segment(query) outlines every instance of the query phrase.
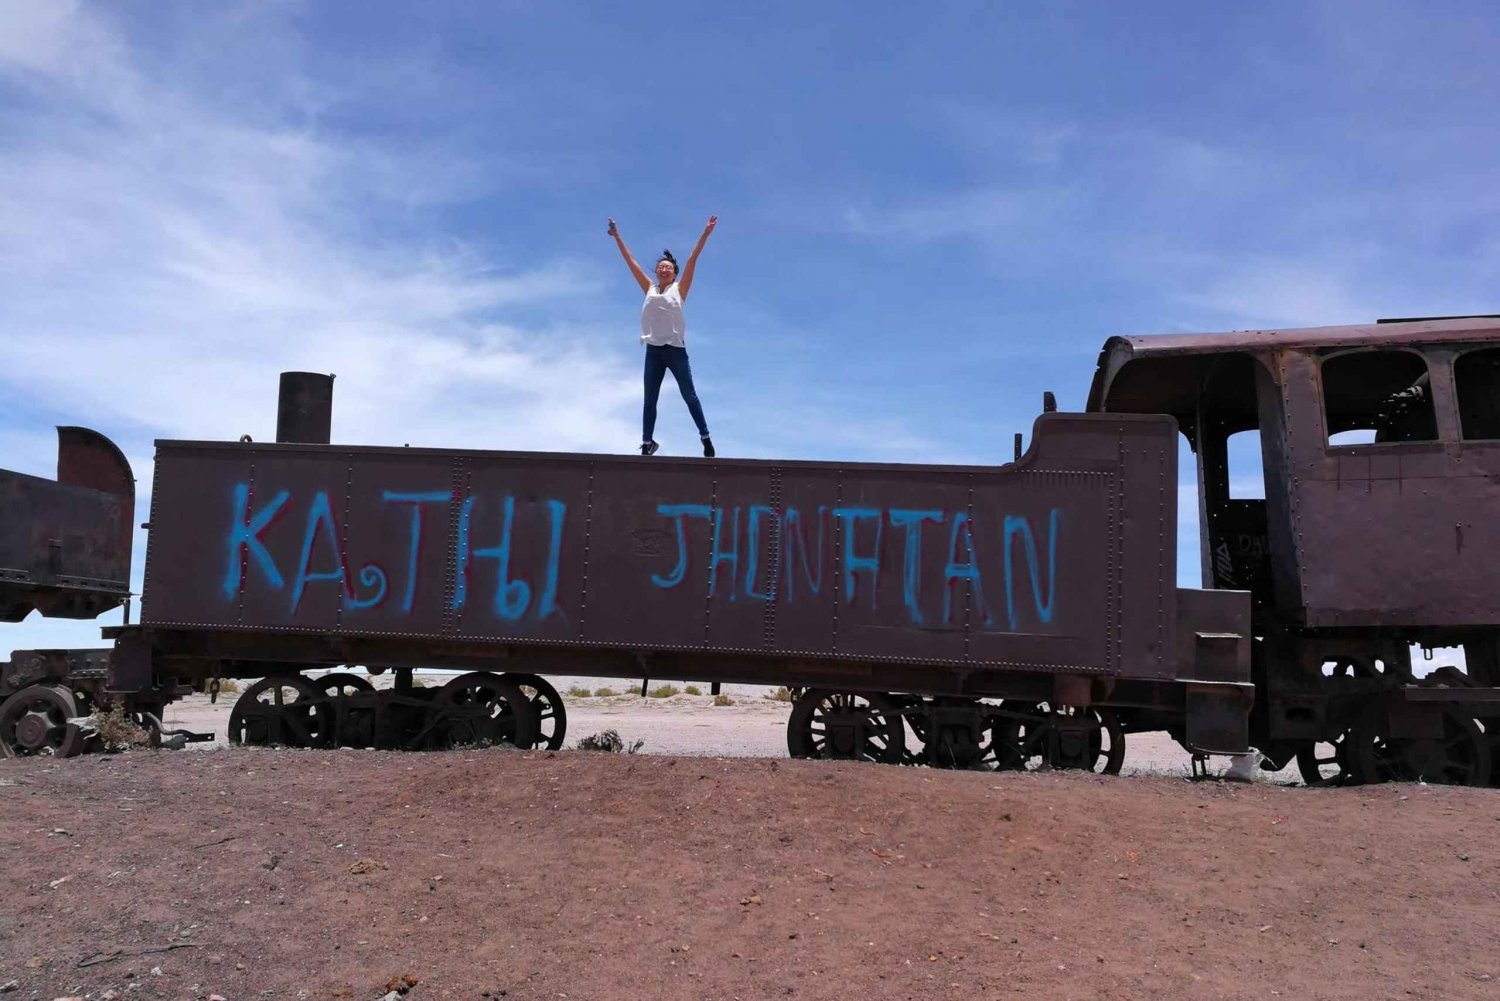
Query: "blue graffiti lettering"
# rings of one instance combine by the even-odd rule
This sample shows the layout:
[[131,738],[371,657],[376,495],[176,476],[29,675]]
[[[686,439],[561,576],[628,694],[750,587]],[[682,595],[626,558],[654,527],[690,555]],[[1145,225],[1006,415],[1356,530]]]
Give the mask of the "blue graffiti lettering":
[[722,543],[725,535],[723,517],[726,509],[715,507],[713,513],[713,528],[711,546],[709,574],[709,596],[714,596],[717,592],[719,564],[729,563],[729,578],[728,597],[730,601],[735,601],[735,584],[739,563],[739,552],[738,529],[740,507],[734,507],[728,532],[728,538],[732,546],[726,549]]
[[[326,580],[343,582],[345,571],[338,534],[329,499],[326,491],[317,491],[309,510],[298,567],[298,572],[293,589],[291,605],[294,614],[298,608],[307,584],[313,581]],[[314,571],[311,567],[313,552],[320,533],[325,536],[338,566],[332,570]]]
[[903,598],[909,619],[914,624],[922,624],[925,620],[920,607],[921,528],[924,522],[932,522],[940,525],[944,519],[944,512],[936,510],[889,509],[888,515],[892,528],[906,528],[903,574]]
[[[985,604],[980,568],[976,557],[970,518],[965,512],[955,515],[950,535],[947,560],[944,570],[943,619],[946,624],[953,621],[953,596],[957,582],[961,580],[968,582],[972,599],[984,623],[988,626],[992,621]],[[961,534],[964,541],[963,549],[964,561],[959,563],[959,541]]]
[[522,579],[511,580],[509,576],[515,506],[515,498],[508,494],[502,502],[503,522],[500,541],[496,546],[473,550],[473,557],[494,558],[497,562],[497,584],[493,603],[495,612],[504,619],[515,621],[522,617],[529,606],[531,593],[529,585]]
[[252,557],[272,587],[278,590],[284,587],[284,580],[269,552],[260,538],[290,498],[289,492],[284,490],[275,495],[269,503],[252,517],[248,511],[250,491],[248,483],[237,483],[234,489],[234,508],[228,540],[228,567],[222,587],[226,599],[233,599],[243,584],[243,561],[246,554]]
[[802,525],[801,514],[797,508],[789,508],[784,517],[788,554],[787,560],[788,570],[785,576],[787,602],[794,602],[796,597],[796,585],[795,563],[800,562],[809,591],[815,596],[820,595],[823,579],[826,518],[826,507],[820,505],[817,510],[818,537],[813,549],[817,557],[816,579],[814,578],[811,562],[808,556],[808,544]]
[[657,587],[665,589],[675,587],[684,581],[688,566],[688,547],[685,528],[685,519],[690,517],[711,520],[712,510],[709,505],[695,504],[658,504],[658,512],[661,516],[674,518],[678,553],[678,561],[672,573],[664,577],[658,574],[653,574],[651,580]]
[[564,502],[550,499],[547,503],[550,519],[550,532],[547,564],[543,587],[537,606],[537,616],[544,620],[555,614],[564,523],[566,518],[567,506]]
[[[863,571],[870,574],[870,607],[874,609],[876,604],[880,558],[881,529],[883,524],[882,510],[874,508],[839,507],[834,509],[835,517],[843,521],[842,537],[843,595],[845,601],[852,604],[856,594],[857,573]],[[856,552],[857,533],[856,526],[860,521],[873,521],[875,529],[873,550],[868,554],[862,556]]]
[[780,567],[774,567],[766,592],[757,591],[756,584],[759,568],[760,522],[763,515],[768,516],[773,524],[773,538],[777,541],[776,552],[780,554],[781,521],[774,508],[764,505],[750,505],[747,517],[747,543],[748,547],[747,564],[744,580],[744,591],[748,597],[762,601],[770,601],[775,598]]
[[423,505],[452,503],[452,491],[441,492],[403,493],[385,491],[382,498],[388,503],[406,503],[411,505],[411,527],[407,583],[402,606],[403,613],[410,613],[414,606],[417,588],[422,537]]
[[1051,508],[1049,515],[1049,531],[1047,561],[1047,598],[1043,601],[1039,577],[1038,554],[1029,521],[1025,517],[1006,515],[1003,525],[1004,570],[1008,623],[1012,631],[1017,630],[1017,618],[1014,603],[1011,541],[1013,537],[1020,537],[1025,552],[1034,606],[1038,617],[1043,624],[1050,624],[1053,618],[1056,582],[1056,544],[1060,514],[1059,508]]

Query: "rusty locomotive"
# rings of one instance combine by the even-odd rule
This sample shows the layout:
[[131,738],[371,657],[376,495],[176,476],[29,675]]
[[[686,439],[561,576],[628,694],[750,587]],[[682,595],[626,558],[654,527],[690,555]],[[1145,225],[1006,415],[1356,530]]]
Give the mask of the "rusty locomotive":
[[[567,727],[564,701],[543,676],[651,677],[783,685],[797,693],[787,729],[791,754],[963,767],[1119,769],[1128,734],[1165,730],[1197,756],[1259,749],[1266,769],[1296,763],[1308,783],[1418,779],[1484,786],[1500,775],[1500,628],[1488,511],[1500,470],[1500,319],[1472,317],[1235,334],[1114,338],[1104,344],[1085,413],[1044,412],[1009,465],[961,466],[651,458],[329,445],[332,377],[284,375],[276,443],[158,441],[139,623],[106,628],[106,651],[26,651],[0,667],[0,751],[72,753],[88,745],[81,717],[93,702],[116,702],[156,731],[166,702],[220,678],[258,679],[235,702],[228,735],[233,743],[424,748],[476,742],[561,747]],[[91,615],[127,600],[129,477],[79,477],[65,429],[57,483],[0,472],[0,608]],[[1203,589],[1176,587],[1179,440],[1196,456]],[[1463,647],[1466,667],[1415,670],[1411,648]],[[412,684],[420,667],[464,671],[439,690]],[[1248,453],[1263,490],[1245,493],[1230,460]],[[394,688],[377,691],[347,664],[396,674]]]

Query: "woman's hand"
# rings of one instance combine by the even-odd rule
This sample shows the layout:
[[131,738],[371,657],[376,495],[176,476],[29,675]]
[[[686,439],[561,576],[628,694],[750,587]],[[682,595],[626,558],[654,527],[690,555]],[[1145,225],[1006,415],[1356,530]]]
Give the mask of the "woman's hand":
[[608,220],[608,227],[607,231],[609,235],[613,237],[618,235],[615,221],[611,217]]
[[709,219],[705,227],[704,234],[705,237],[713,232],[717,223],[717,215],[712,215]]

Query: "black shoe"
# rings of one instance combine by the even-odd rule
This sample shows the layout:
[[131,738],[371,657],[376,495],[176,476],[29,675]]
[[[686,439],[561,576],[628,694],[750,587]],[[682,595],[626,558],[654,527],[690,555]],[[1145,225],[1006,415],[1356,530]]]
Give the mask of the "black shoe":
[[715,457],[716,452],[710,437],[704,436],[701,438],[703,449],[703,453],[704,457],[711,458]]
[[659,448],[659,444],[653,440],[641,444],[640,451],[643,456],[649,456],[655,454]]

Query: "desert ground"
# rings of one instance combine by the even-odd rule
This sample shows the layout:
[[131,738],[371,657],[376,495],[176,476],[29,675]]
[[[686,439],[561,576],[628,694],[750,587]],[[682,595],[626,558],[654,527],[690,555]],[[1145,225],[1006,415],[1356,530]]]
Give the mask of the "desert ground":
[[[1246,785],[1186,779],[1187,758],[1144,740],[1129,753],[1126,775],[961,772],[785,758],[786,704],[764,699],[765,689],[731,689],[734,706],[712,706],[707,696],[569,698],[570,740],[607,728],[646,742],[637,755],[493,749],[424,753],[197,748],[0,762],[0,857],[9,919],[0,928],[0,999],[271,998],[437,999],[1124,998],[1500,998],[1495,932],[1500,925],[1500,796],[1494,791],[1406,785],[1307,790],[1282,773]],[[178,725],[222,731],[229,704],[195,697],[172,710]]]

